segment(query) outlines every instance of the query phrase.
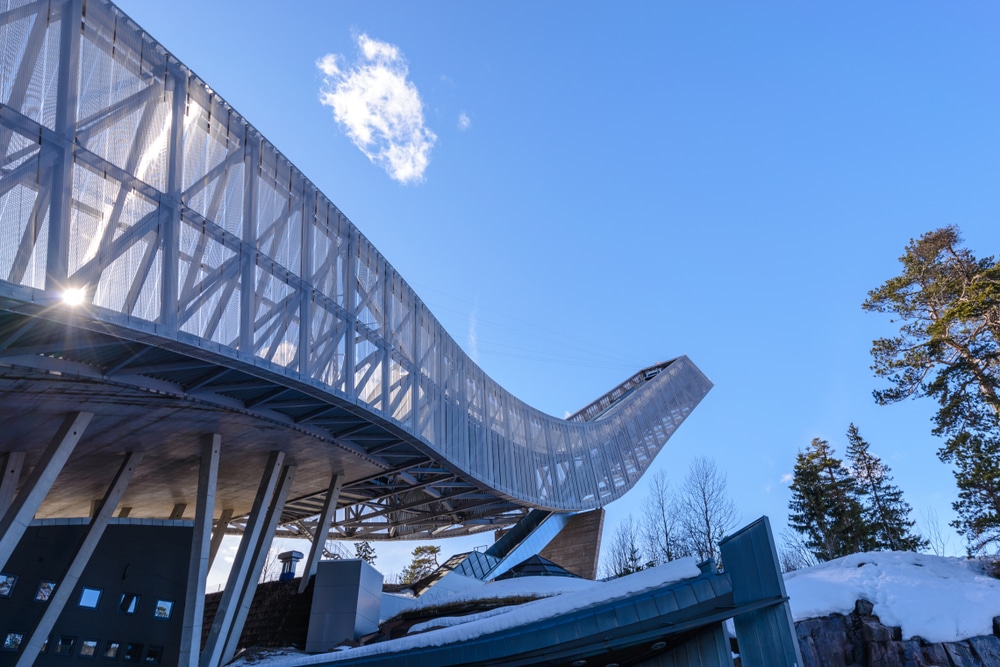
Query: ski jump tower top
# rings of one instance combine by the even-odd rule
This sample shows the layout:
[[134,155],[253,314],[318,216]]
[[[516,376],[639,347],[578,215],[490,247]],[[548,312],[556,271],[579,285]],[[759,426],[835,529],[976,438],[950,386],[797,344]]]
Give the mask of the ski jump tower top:
[[505,391],[468,358],[402,278],[350,221],[241,115],[123,13],[105,0],[0,1],[0,406],[0,453],[19,453],[27,470],[43,461],[43,445],[69,412],[94,414],[62,473],[37,507],[36,518],[87,516],[126,451],[145,455],[119,504],[132,517],[181,517],[198,497],[198,458],[203,434],[219,434],[221,451],[216,502],[237,532],[253,506],[260,471],[276,452],[298,467],[277,523],[293,535],[322,513],[325,498],[335,496],[330,536],[379,539],[457,535],[509,525],[533,507],[569,513],[604,506],[630,489],[712,384],[685,356],[645,369],[568,420],[545,415]]

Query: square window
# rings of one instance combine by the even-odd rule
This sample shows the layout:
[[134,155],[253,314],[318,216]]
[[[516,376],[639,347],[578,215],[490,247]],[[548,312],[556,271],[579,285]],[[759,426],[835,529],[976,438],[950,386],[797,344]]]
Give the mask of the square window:
[[118,641],[106,641],[102,655],[104,658],[116,660],[119,656],[121,645]]
[[129,662],[139,662],[140,660],[143,648],[143,644],[128,643],[124,652],[124,661]]
[[0,598],[7,598],[11,597],[12,591],[17,580],[17,576],[13,575],[0,573]]
[[159,619],[169,619],[172,613],[173,601],[163,600],[157,600],[154,616]]
[[92,609],[97,609],[101,596],[103,590],[85,587],[82,590],[79,602],[79,606]]
[[163,647],[157,646],[150,646],[143,661],[144,664],[160,664],[163,656]]
[[19,651],[24,638],[24,634],[16,632],[9,632],[5,637],[3,644],[2,649],[6,651]]
[[56,582],[46,580],[42,580],[39,584],[35,597],[35,601],[48,601],[55,590],[56,586]]
[[80,651],[80,655],[86,657],[92,657],[96,656],[98,647],[98,640],[84,640],[81,645]]
[[60,655],[71,655],[76,641],[76,637],[60,636],[55,645],[55,654]]
[[133,614],[135,613],[140,596],[129,593],[122,594],[122,597],[119,606],[119,612],[127,614]]

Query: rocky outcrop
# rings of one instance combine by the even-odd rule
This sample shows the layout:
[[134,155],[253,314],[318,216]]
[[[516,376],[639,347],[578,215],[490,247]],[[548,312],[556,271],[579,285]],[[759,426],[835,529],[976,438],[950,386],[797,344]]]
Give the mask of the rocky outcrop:
[[803,667],[1000,667],[1000,617],[993,622],[994,635],[976,637],[959,642],[929,643],[918,637],[902,640],[900,628],[885,627],[872,612],[873,608],[870,602],[859,600],[852,613],[802,621],[795,624],[803,659]]

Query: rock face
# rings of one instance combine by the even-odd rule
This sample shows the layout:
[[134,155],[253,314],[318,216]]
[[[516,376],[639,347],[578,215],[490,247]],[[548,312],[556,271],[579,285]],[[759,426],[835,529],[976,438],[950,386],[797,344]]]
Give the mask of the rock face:
[[900,629],[884,626],[872,612],[872,604],[859,599],[853,612],[846,616],[835,614],[828,617],[801,621],[795,624],[803,659],[803,667],[1000,667],[1000,638],[996,635],[1000,627],[1000,616],[993,621],[994,635],[976,637],[959,642],[929,643],[919,638],[902,640]]

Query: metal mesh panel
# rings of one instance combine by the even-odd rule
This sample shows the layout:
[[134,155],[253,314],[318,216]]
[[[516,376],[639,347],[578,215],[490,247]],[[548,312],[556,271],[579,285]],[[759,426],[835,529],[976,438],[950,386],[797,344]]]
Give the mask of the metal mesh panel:
[[272,363],[287,367],[294,367],[297,357],[298,335],[298,306],[297,293],[288,282],[281,277],[258,266],[256,270],[256,307],[253,325],[254,331],[254,349],[257,356]]
[[50,129],[55,129],[57,79],[60,50],[60,20],[50,20],[46,14],[40,14],[35,17],[24,45],[24,51],[12,84],[10,95],[4,102],[32,120]]
[[[220,357],[255,363],[268,372],[327,390],[332,401],[356,403],[392,423],[484,485],[528,502],[568,511],[602,505],[628,491],[711,384],[686,358],[636,375],[567,421],[539,413],[498,386],[464,353],[374,247],[310,182],[234,110],[115,8],[101,0],[89,0],[85,17],[61,18],[75,6],[63,0],[28,5],[12,0],[0,0],[0,257],[0,280],[41,290],[65,280],[91,288],[93,317],[120,324],[126,315],[143,334],[173,341],[201,339]],[[50,252],[59,266],[45,265]]]
[[6,18],[0,25],[0,44],[7,45],[0,52],[0,90],[0,99],[11,101],[18,97],[13,93],[18,73],[22,71],[22,63],[25,57],[31,57],[30,45],[33,31],[43,32],[46,17],[32,12],[27,13],[22,10],[32,0],[0,0],[0,14]]
[[238,293],[239,256],[235,249],[226,247],[219,239],[210,237],[205,227],[186,222],[181,226],[179,262],[179,300],[182,305],[178,315],[178,325],[181,330],[220,344],[229,345],[238,339],[239,305]]
[[[131,312],[132,316],[151,322],[159,320],[161,310],[163,251],[158,247],[148,264],[141,265],[137,278],[142,286]],[[146,257],[150,257],[150,250],[157,246],[155,235],[151,234],[144,238],[144,252]]]
[[311,342],[313,354],[310,364],[311,376],[329,386],[336,392],[345,393],[345,376],[344,367],[346,359],[346,329],[343,325],[343,321],[332,309],[319,304],[314,304],[312,315],[312,327]]
[[412,414],[412,377],[409,371],[395,359],[390,359],[390,411],[392,418],[401,424],[408,424]]
[[[0,275],[6,276],[6,280],[13,283],[34,287],[44,286],[45,260],[44,246],[47,240],[47,208],[39,212],[38,207],[46,205],[39,201],[38,193],[33,189],[19,185],[15,185],[0,197],[0,219],[4,220],[0,228]],[[40,241],[41,252],[36,252],[35,237]]]

